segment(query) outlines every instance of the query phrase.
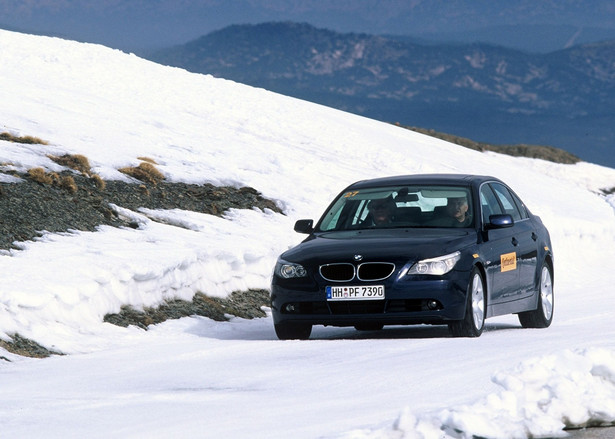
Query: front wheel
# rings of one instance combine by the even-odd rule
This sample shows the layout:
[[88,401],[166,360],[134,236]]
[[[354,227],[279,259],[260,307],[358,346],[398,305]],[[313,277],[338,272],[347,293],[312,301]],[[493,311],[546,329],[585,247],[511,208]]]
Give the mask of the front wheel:
[[519,313],[518,317],[521,324],[524,328],[546,328],[550,326],[553,318],[554,298],[552,269],[546,262],[541,269],[541,274],[540,278],[538,304],[535,310]]
[[467,294],[466,309],[464,319],[450,323],[449,329],[452,335],[456,337],[479,337],[482,333],[484,328],[486,311],[486,292],[485,283],[482,274],[478,268],[474,267],[471,274]]
[[295,339],[306,340],[310,337],[312,329],[312,325],[308,324],[298,323],[278,323],[273,325],[277,336],[281,340],[290,340]]

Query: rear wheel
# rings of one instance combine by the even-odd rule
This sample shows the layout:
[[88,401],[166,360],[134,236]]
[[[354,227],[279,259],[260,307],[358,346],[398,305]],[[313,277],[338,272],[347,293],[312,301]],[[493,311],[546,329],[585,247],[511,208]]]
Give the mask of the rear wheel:
[[279,323],[273,325],[277,336],[281,340],[285,340],[298,339],[305,340],[309,338],[311,334],[312,329],[312,325],[308,324],[300,323]]
[[450,323],[449,328],[452,335],[458,337],[478,337],[482,334],[484,327],[486,311],[486,292],[485,283],[482,274],[478,268],[474,267],[472,271],[468,287],[466,309],[464,319]]
[[552,268],[546,263],[541,267],[541,272],[539,288],[539,294],[537,308],[532,311],[523,312],[518,314],[519,320],[521,324],[524,328],[545,328],[549,327],[552,321],[553,317],[554,298]]

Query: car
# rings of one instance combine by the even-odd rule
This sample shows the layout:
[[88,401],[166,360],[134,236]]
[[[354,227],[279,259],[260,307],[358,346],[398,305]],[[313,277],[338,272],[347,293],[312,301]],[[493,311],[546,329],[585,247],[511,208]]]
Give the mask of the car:
[[353,327],[359,330],[380,330],[386,325],[411,325],[415,324],[448,325],[451,335],[459,337],[479,337],[485,328],[485,318],[516,313],[523,328],[547,328],[552,323],[554,304],[554,260],[549,233],[540,218],[532,213],[513,190],[498,178],[478,175],[432,174],[388,177],[359,181],[348,186],[331,203],[316,224],[310,219],[296,220],[295,231],[309,235],[301,243],[280,255],[273,271],[270,297],[274,328],[278,339],[309,339],[314,325]]

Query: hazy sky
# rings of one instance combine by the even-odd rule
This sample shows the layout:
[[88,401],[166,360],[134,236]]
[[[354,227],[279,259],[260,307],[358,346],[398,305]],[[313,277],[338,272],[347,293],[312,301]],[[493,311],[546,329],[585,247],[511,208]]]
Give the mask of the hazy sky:
[[0,0],[0,27],[32,33],[52,34],[81,41],[96,42],[123,49],[154,48],[180,44],[232,24],[255,23],[286,20],[303,22],[343,32],[390,33],[413,35],[446,32],[463,32],[482,27],[507,24],[565,24],[583,27],[615,27],[615,3],[611,0],[488,0]]

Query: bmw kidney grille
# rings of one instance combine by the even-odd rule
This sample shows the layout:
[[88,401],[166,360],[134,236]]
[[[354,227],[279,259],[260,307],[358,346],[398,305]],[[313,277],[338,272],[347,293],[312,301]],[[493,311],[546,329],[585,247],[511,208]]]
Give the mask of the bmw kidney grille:
[[395,264],[387,262],[367,262],[360,264],[356,270],[354,265],[349,263],[340,263],[324,264],[319,267],[320,274],[325,280],[333,282],[347,282],[351,281],[356,277],[362,281],[379,281],[387,278],[395,271]]
[[364,281],[376,281],[383,280],[387,278],[393,273],[395,269],[395,265],[393,263],[381,262],[368,262],[359,265],[357,275],[358,279]]
[[334,282],[344,282],[351,281],[355,276],[355,268],[353,264],[347,263],[336,263],[332,264],[320,265],[320,273],[322,277],[326,280]]

